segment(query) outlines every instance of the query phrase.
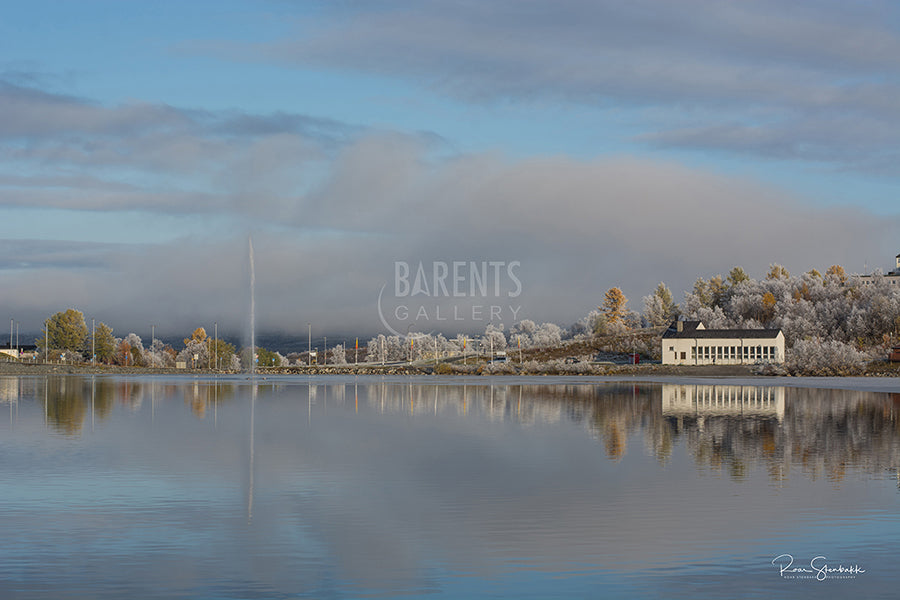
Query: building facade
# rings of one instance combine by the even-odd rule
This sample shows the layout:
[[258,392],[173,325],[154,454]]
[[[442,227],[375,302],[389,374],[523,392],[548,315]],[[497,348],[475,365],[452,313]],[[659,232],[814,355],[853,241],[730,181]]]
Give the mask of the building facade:
[[895,268],[887,273],[882,275],[868,274],[856,276],[863,285],[871,285],[875,282],[877,277],[881,277],[887,283],[893,285],[900,285],[900,253],[895,258]]
[[675,321],[662,336],[662,363],[674,365],[737,365],[770,363],[777,364],[784,363],[785,341],[783,332],[779,329],[708,329],[699,321]]

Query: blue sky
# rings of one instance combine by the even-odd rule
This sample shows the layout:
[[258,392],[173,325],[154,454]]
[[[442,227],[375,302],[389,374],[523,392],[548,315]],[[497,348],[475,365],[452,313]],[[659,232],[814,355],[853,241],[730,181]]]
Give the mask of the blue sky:
[[851,272],[890,267],[900,247],[900,214],[895,193],[900,174],[900,12],[891,2],[718,2],[703,0],[630,2],[498,0],[494,2],[377,0],[366,2],[7,2],[0,28],[0,304],[28,329],[37,329],[47,314],[73,306],[113,325],[121,336],[149,319],[174,332],[213,320],[238,327],[245,311],[246,237],[252,233],[259,258],[260,324],[271,329],[302,331],[311,320],[323,330],[378,332],[376,298],[398,261],[500,260],[522,262],[524,317],[567,324],[597,305],[608,287],[621,286],[639,311],[641,298],[663,280],[680,296],[694,281],[741,265],[756,277],[775,261],[796,272],[842,264]]

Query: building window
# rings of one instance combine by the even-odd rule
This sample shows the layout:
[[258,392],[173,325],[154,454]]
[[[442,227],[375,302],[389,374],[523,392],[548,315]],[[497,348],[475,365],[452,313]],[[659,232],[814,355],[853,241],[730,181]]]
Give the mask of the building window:
[[686,360],[686,354],[685,352],[681,352],[681,360]]

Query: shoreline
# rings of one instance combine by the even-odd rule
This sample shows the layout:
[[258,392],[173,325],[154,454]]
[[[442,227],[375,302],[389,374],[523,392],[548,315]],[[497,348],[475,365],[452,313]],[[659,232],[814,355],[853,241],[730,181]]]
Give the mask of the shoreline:
[[[263,375],[416,375],[463,376],[522,376],[527,377],[560,376],[578,377],[584,376],[623,375],[684,375],[738,377],[757,377],[753,367],[748,365],[716,366],[710,365],[688,366],[664,365],[651,363],[614,365],[610,364],[594,365],[590,370],[572,371],[561,370],[537,372],[515,370],[515,363],[507,363],[513,369],[496,372],[485,371],[477,372],[447,372],[430,365],[377,365],[362,363],[358,365],[335,365],[272,367],[257,369],[256,374]],[[127,367],[116,365],[102,365],[1,362],[0,375],[80,374],[85,375],[113,374],[120,375],[176,375],[199,376],[228,375],[248,375],[247,371],[137,367]]]
[[[516,369],[517,363],[506,363],[504,369],[495,371],[484,369],[461,372],[448,371],[429,365],[398,364],[385,366],[362,363],[358,365],[333,365],[274,367],[257,369],[257,374],[261,376],[320,375],[385,375],[463,377],[545,377],[550,376],[574,378],[604,376],[719,377],[759,379],[775,376],[786,379],[804,379],[816,376],[795,376],[761,372],[758,365],[698,365],[694,366],[664,365],[657,363],[587,365],[579,369],[550,369],[538,371],[525,371]],[[0,375],[85,375],[184,376],[249,375],[244,371],[227,371],[223,370],[133,367],[104,365],[0,362]],[[888,368],[868,368],[865,373],[852,375],[833,375],[828,377],[900,378],[900,370]]]

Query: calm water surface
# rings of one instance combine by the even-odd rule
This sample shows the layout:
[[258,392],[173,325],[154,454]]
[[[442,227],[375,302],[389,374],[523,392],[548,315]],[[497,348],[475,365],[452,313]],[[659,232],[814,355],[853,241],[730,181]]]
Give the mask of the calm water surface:
[[641,598],[895,598],[900,580],[894,562],[900,552],[900,394],[732,384],[586,382],[569,380],[320,378],[244,379],[61,377],[0,377],[0,598]]

